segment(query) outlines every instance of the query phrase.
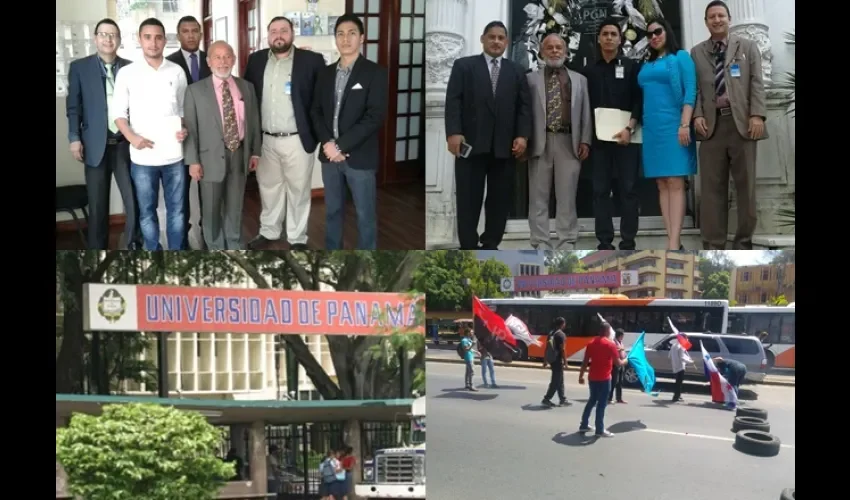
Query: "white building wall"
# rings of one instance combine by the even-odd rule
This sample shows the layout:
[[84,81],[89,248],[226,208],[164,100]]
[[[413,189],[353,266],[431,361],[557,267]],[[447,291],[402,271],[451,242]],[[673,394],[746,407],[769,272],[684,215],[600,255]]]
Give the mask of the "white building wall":
[[[445,92],[452,64],[457,58],[481,53],[480,35],[487,22],[500,19],[509,25],[509,0],[426,0],[426,43],[427,63],[426,94],[426,139],[428,143],[426,162],[427,217],[427,248],[454,247],[458,245],[456,233],[454,185],[454,160],[446,149],[444,118]],[[775,234],[781,231],[776,225],[775,214],[778,208],[789,206],[790,194],[795,190],[795,121],[782,109],[771,108],[767,114],[770,139],[760,142],[757,170],[759,223],[756,234]],[[769,10],[766,0],[728,0],[732,16],[733,30],[745,36],[760,37],[773,81],[781,81],[783,72],[795,70],[794,48],[784,44],[785,34],[795,30],[795,0],[770,0]],[[706,1],[680,0],[682,14],[682,41],[687,50],[709,36],[703,20]],[[733,231],[736,223],[733,214],[728,222]]]

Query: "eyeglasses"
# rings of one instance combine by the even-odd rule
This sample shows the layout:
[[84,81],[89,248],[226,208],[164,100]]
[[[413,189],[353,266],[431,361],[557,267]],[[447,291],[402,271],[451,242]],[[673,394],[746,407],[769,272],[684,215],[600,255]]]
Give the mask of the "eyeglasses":
[[659,37],[660,36],[664,33],[664,29],[660,27],[648,33],[649,38],[655,37]]
[[103,39],[112,40],[119,38],[120,35],[116,33],[100,32],[96,33],[96,34],[99,38]]

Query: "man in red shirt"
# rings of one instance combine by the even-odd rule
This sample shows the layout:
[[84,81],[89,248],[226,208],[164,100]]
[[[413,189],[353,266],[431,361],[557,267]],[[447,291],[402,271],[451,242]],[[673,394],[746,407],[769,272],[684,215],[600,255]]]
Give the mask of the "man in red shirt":
[[595,423],[596,423],[595,433],[597,437],[610,437],[614,434],[604,429],[604,413],[610,392],[612,371],[614,365],[623,366],[627,364],[627,360],[620,358],[619,351],[615,343],[608,338],[610,327],[608,323],[602,321],[599,325],[598,336],[591,341],[585,348],[585,354],[579,377],[579,384],[585,384],[584,375],[590,364],[589,373],[589,397],[583,412],[579,432],[585,433],[591,430],[589,426],[589,419],[592,409],[596,407]]

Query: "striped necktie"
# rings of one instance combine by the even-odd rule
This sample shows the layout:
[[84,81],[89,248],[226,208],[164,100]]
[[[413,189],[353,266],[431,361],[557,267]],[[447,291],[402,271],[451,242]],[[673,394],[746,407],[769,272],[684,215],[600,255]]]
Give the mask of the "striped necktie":
[[496,91],[497,85],[500,69],[499,59],[495,57],[492,61],[492,65],[490,74],[491,76],[491,80],[492,90],[495,97]]
[[[112,104],[112,100],[114,92],[114,79],[113,68],[114,64],[110,63],[105,63],[106,75],[105,90],[106,88],[107,116],[111,118],[112,114],[109,110]],[[109,131],[114,134],[118,133],[118,129],[114,121],[108,118],[107,121]]]
[[720,96],[724,95],[726,91],[725,86],[724,72],[725,64],[725,45],[722,41],[715,43],[715,95]]

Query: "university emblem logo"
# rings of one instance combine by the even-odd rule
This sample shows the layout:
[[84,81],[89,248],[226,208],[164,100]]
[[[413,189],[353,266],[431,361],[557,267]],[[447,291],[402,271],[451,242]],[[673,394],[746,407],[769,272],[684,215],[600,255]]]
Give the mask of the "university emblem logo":
[[115,323],[123,316],[126,311],[126,301],[116,289],[110,288],[105,291],[98,301],[98,311],[100,315],[110,323]]

